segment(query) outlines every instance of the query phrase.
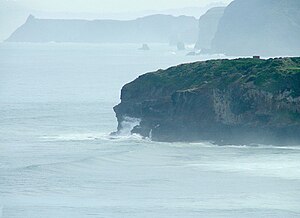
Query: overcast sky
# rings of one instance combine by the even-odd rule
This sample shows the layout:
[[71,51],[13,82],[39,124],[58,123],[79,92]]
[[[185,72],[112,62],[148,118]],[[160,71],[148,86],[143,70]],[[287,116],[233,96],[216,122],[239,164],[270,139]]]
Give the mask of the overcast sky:
[[188,7],[201,7],[211,3],[220,2],[228,3],[233,0],[14,0],[29,8],[46,11],[54,11],[77,12],[100,12],[104,13],[111,12],[128,12],[132,11],[153,10],[162,10],[175,8]]

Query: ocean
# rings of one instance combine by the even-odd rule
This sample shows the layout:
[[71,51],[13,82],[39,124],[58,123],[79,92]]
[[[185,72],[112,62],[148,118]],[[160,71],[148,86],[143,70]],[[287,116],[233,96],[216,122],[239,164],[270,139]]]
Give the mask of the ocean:
[[157,44],[150,44],[151,51],[139,51],[140,45],[132,44],[115,45],[69,44],[50,43],[46,44],[15,44],[1,43],[0,48],[0,218],[46,218],[135,217],[151,218],[156,217],[184,217],[300,217],[300,147],[287,145],[219,146],[208,142],[190,143],[160,143],[129,134],[130,129],[126,130],[121,136],[113,137],[109,134],[116,130],[117,124],[112,107],[120,102],[119,96],[122,86],[144,73],[183,63],[209,59],[226,58],[222,55],[200,56],[186,56],[187,51],[179,51],[167,45]]

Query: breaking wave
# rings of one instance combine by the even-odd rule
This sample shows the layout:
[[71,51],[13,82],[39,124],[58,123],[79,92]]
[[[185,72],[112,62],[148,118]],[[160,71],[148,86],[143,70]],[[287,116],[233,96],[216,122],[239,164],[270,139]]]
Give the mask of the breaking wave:
[[141,121],[139,118],[125,117],[124,117],[122,122],[121,123],[121,128],[118,133],[118,135],[122,136],[126,136],[131,135],[131,130],[132,132],[133,128],[139,125]]
[[69,141],[87,141],[106,140],[108,141],[113,140],[120,140],[118,141],[125,140],[140,140],[144,139],[139,135],[138,134],[126,135],[111,135],[108,133],[74,133],[70,134],[62,134],[45,136],[41,136],[40,139],[40,140],[50,142]]
[[131,134],[131,130],[136,126],[139,125],[141,120],[137,118],[125,117],[123,122],[121,124],[121,128],[116,134],[104,133],[95,132],[85,133],[69,133],[53,135],[42,136],[39,138],[43,141],[83,141],[104,140],[141,140],[144,138],[143,137],[137,134]]

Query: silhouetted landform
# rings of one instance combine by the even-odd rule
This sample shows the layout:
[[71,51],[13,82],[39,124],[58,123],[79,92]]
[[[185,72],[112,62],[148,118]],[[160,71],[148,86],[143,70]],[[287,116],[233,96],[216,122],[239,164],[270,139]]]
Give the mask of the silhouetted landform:
[[92,21],[82,20],[68,20],[46,19],[38,19],[31,15],[27,19],[26,23],[16,30],[6,41],[11,42],[64,42],[87,43],[169,43],[176,43],[180,41],[187,43],[194,43],[197,38],[197,21],[194,17],[182,16],[176,17],[169,15],[153,15],[128,21],[106,20],[96,20]]
[[264,60],[257,58],[252,58],[229,60],[213,60],[180,65],[169,69],[145,74],[123,87],[121,93],[121,103],[114,107],[119,126],[118,131],[122,130],[122,124],[126,117],[139,118],[141,123],[133,128],[132,133],[137,133],[156,141],[192,141],[207,140],[214,141],[220,144],[249,144],[253,143],[278,144],[282,143],[289,144],[300,144],[300,57],[296,58],[280,58]]
[[200,53],[195,51],[190,51],[192,52],[189,52],[185,55],[188,56],[193,56],[200,55]]
[[182,42],[178,42],[177,45],[177,50],[181,51],[185,50],[185,44]]
[[140,50],[147,51],[151,49],[149,48],[148,44],[143,44],[141,48],[138,49]]
[[205,13],[205,14],[200,17],[199,22],[199,33],[198,40],[195,46],[196,49],[204,50],[208,50],[212,48],[211,47],[212,41],[215,36],[218,26],[220,20],[224,13],[225,7],[214,7],[216,8],[212,8]]
[[217,32],[213,41],[213,53],[224,53],[228,55],[253,55],[258,54],[266,56],[280,56],[284,55],[295,56],[300,56],[300,0],[235,0],[227,7],[219,23]]

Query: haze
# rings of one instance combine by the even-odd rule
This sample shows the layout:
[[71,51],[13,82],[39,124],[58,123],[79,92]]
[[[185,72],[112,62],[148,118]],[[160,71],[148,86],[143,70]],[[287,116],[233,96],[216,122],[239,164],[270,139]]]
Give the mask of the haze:
[[26,21],[27,17],[31,14],[39,18],[62,19],[109,19],[128,20],[153,14],[170,14],[175,16],[184,15],[193,16],[198,18],[210,8],[216,6],[224,6],[233,0],[174,0],[155,1],[145,0],[143,1],[133,0],[128,1],[120,0],[50,0],[41,1],[35,0],[0,0],[0,41],[7,39],[12,33],[14,31]]
[[[63,0],[65,1],[57,0],[47,0],[43,1],[31,0],[19,0],[15,1],[27,7],[32,8],[36,10],[53,11],[78,12],[100,12],[104,13],[115,12],[142,11],[140,10],[163,10],[172,8],[191,7],[199,7],[204,6],[208,4],[214,3],[219,1],[211,0],[163,0],[159,1],[147,0],[139,1],[141,0],[131,0],[127,1],[123,0]],[[228,3],[233,0],[223,0],[218,2]]]

